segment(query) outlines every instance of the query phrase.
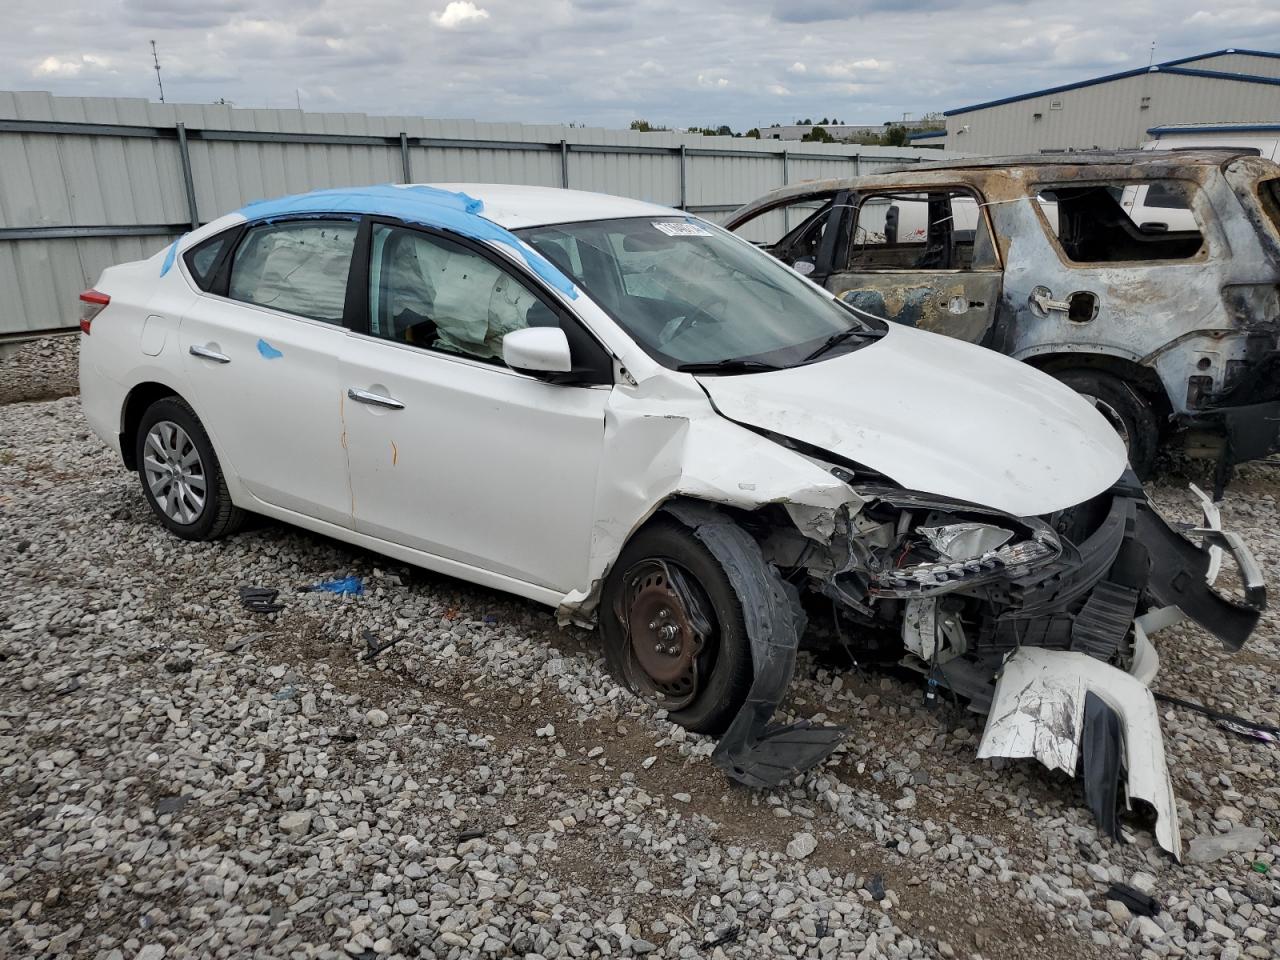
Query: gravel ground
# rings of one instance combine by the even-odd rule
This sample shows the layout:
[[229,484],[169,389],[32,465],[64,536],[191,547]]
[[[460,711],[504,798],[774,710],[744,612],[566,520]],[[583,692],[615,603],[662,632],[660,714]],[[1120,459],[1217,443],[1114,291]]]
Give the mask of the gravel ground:
[[[1175,864],[1140,823],[1125,846],[1100,841],[1076,783],[1031,761],[975,761],[981,719],[949,705],[924,711],[919,686],[891,675],[840,673],[803,654],[789,712],[851,724],[855,734],[824,768],[784,789],[760,793],[730,784],[708,762],[714,743],[667,723],[608,679],[590,633],[556,628],[551,611],[270,522],[217,544],[187,544],[168,535],[151,516],[136,482],[83,424],[76,397],[0,406],[0,843],[0,956],[171,957],[925,957],[1054,958],[1138,956],[1276,957],[1280,936],[1280,748],[1242,738],[1186,711],[1163,714],[1184,839],[1197,843],[1257,827],[1262,842],[1206,862]],[[1277,616],[1270,614],[1248,648],[1232,657],[1190,625],[1161,634],[1161,690],[1274,724],[1279,691]],[[1258,466],[1230,489],[1223,513],[1271,573],[1280,559],[1279,476]],[[1136,917],[1104,895],[1114,880],[1151,891],[1161,906],[1155,917]],[[265,617],[242,609],[236,591],[249,583],[281,588],[285,610]],[[350,573],[364,578],[363,597],[298,593],[296,587]],[[41,396],[39,384],[14,386],[14,361],[0,365],[6,396]],[[1182,489],[1172,477],[1152,491],[1165,508],[1182,510]],[[45,383],[68,382],[50,356],[75,357],[59,343],[40,368]],[[366,633],[399,643],[368,660]]]
[[8,357],[0,358],[0,404],[28,401],[47,400],[74,395],[78,392],[78,335],[28,341],[17,346]]

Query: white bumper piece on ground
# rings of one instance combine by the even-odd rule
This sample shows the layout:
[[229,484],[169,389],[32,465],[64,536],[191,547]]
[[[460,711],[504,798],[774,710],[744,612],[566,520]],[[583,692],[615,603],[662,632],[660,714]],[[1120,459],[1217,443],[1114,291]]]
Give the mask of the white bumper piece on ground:
[[1158,843],[1180,860],[1181,842],[1174,794],[1168,772],[1156,704],[1148,687],[1134,676],[1082,653],[1022,646],[1003,665],[977,757],[1036,758],[1046,766],[1075,777],[1086,731],[1085,712],[1087,694],[1094,693],[1119,720],[1120,762],[1127,800],[1138,799],[1151,804],[1158,815],[1155,830]]

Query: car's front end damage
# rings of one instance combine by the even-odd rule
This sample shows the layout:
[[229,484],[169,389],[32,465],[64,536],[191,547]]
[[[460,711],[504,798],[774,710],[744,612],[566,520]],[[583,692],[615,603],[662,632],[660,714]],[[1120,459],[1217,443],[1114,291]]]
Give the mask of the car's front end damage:
[[[1205,524],[1183,534],[1161,519],[1131,473],[1086,503],[1039,517],[1018,517],[993,509],[894,488],[875,477],[867,483],[845,465],[829,464],[834,474],[845,477],[861,502],[832,512],[829,535],[822,536],[811,512],[799,511],[806,524],[768,522],[766,513],[747,523],[780,580],[832,601],[838,635],[855,658],[891,651],[926,678],[931,695],[949,691],[989,717],[978,756],[1033,757],[1072,776],[1081,768],[1088,802],[1104,832],[1118,837],[1118,800],[1142,800],[1156,809],[1158,841],[1177,856],[1180,846],[1155,703],[1147,687],[1159,664],[1149,633],[1190,617],[1233,650],[1245,642],[1266,602],[1259,568],[1238,537],[1221,529],[1216,509],[1205,499]],[[835,749],[845,732],[797,725],[771,729],[769,719],[783,692],[776,673],[791,660],[778,655],[776,635],[762,652],[774,675],[767,688],[771,703],[756,695],[720,744],[715,758],[734,778],[756,785],[775,784],[818,762]],[[1243,596],[1231,597],[1214,588],[1225,552],[1238,567]],[[687,520],[701,535],[709,523]]]

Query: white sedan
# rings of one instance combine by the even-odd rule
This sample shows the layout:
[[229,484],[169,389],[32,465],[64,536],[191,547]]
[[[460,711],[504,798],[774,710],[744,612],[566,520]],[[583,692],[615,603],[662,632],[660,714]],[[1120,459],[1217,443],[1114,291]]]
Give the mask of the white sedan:
[[[981,755],[1034,755],[1073,774],[1087,729],[1110,741],[1127,767],[1084,765],[1090,803],[1106,831],[1117,834],[1117,786],[1157,807],[1161,843],[1177,850],[1177,827],[1148,683],[1156,666],[1147,632],[1183,611],[1235,649],[1252,632],[1265,591],[1245,547],[1207,521],[1200,546],[1167,528],[1130,475],[1121,441],[1086,401],[1048,376],[988,350],[861,315],[743,240],[682,211],[615,197],[544,188],[491,185],[409,185],[324,191],[253,204],[188,234],[148,260],[111,267],[82,299],[81,404],[91,425],[136,472],[159,521],[181,538],[212,539],[234,531],[247,512],[263,514],[421,566],[552,605],[564,620],[598,624],[605,656],[619,680],[692,730],[721,735],[714,760],[735,779],[772,785],[825,759],[846,731],[769,722],[789,683],[807,616],[821,614],[854,656],[897,659],[991,715]],[[1230,550],[1244,574],[1247,602],[1228,601],[1209,589],[1220,559],[1210,543]],[[1035,680],[1040,712],[1016,708]]]

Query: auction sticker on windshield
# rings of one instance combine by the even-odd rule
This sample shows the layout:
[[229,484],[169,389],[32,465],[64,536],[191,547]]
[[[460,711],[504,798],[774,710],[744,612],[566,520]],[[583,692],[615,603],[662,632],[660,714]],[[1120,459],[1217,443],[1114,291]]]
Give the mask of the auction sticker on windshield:
[[697,223],[673,221],[653,222],[654,227],[668,236],[686,236],[709,237],[713,236],[711,231]]

